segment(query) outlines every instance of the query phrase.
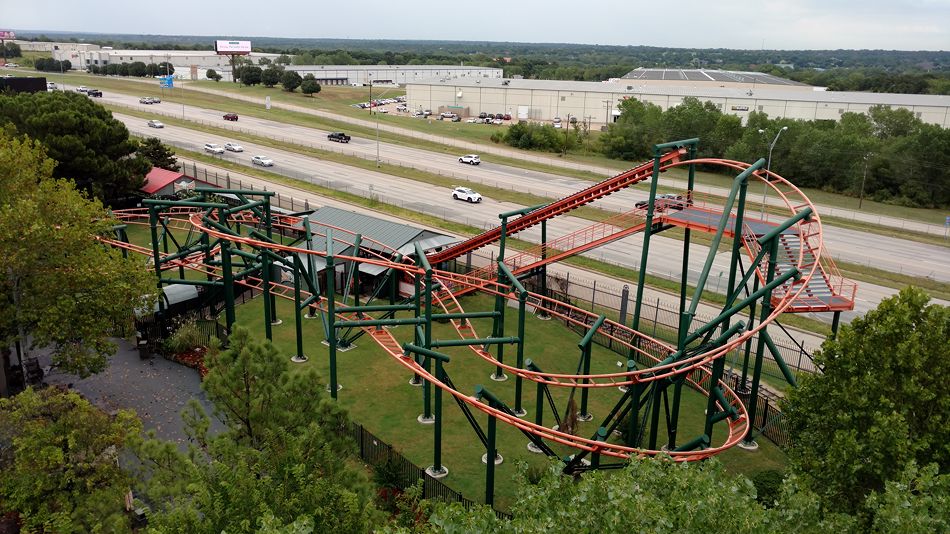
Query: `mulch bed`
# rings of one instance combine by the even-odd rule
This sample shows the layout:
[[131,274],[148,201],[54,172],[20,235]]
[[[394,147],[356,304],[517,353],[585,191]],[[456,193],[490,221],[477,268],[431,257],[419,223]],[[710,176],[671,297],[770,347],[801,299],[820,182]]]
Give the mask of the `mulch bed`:
[[202,379],[205,377],[208,371],[204,364],[204,358],[207,351],[206,347],[198,347],[185,352],[179,353],[172,355],[170,359],[186,366],[197,370]]

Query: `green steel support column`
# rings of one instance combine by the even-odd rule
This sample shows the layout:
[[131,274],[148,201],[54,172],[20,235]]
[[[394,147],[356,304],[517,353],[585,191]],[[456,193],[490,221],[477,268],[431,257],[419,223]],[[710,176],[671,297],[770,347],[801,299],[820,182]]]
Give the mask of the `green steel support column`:
[[233,331],[233,325],[236,319],[235,318],[234,285],[231,261],[230,241],[222,239],[220,243],[222,270],[225,299],[226,326],[229,333]]
[[630,397],[631,407],[629,413],[628,433],[626,439],[626,445],[633,447],[639,447],[638,441],[639,433],[639,411],[640,399],[644,389],[644,383],[638,382],[632,386],[632,390]]
[[[688,285],[688,276],[691,234],[691,229],[687,227],[684,229],[683,250],[680,291],[679,315],[682,322],[686,304]],[[688,169],[687,201],[692,203],[693,197],[693,191],[695,179],[695,164],[689,164]],[[696,156],[696,146],[692,144],[689,148],[688,158],[692,161]],[[683,327],[681,322],[680,328],[682,331]],[[693,317],[689,317],[690,322]]]
[[[523,369],[524,361],[525,333],[526,308],[527,292],[521,292],[519,295],[519,310],[518,331],[517,336],[519,340],[517,347],[516,360],[516,364],[519,369]],[[517,374],[515,386],[515,405],[514,412],[518,417],[522,417],[527,414],[522,404],[523,378]]]
[[648,448],[652,450],[656,450],[658,439],[658,428],[661,404],[662,402],[662,394],[665,388],[665,381],[655,381],[652,394],[653,396],[651,415],[650,431],[648,444],[649,444]]
[[836,339],[837,335],[841,313],[840,311],[836,311],[833,313],[832,332],[831,339]]
[[[272,216],[270,202],[270,196],[268,195],[263,198],[263,220],[265,224],[265,233],[269,241],[273,242],[272,227]],[[270,299],[270,315],[268,318],[270,323],[276,325],[281,324],[277,316],[276,296],[270,291],[268,286],[268,291],[264,295]],[[263,267],[268,270],[268,281],[270,278],[270,268],[272,264],[269,260]],[[271,339],[270,327],[267,327],[267,338]]]
[[[493,506],[494,492],[494,483],[495,465],[496,461],[499,457],[496,445],[497,431],[496,427],[497,423],[495,416],[489,414],[487,437],[488,444],[486,454],[484,458],[486,465],[486,495],[485,504],[489,506]],[[490,393],[482,385],[476,386],[475,397],[480,400],[484,397],[488,402],[489,406],[496,409],[500,407],[495,396]]]
[[151,240],[153,256],[153,261],[157,278],[162,279],[161,268],[161,260],[159,248],[157,227],[158,221],[158,213],[157,215],[158,206],[149,205],[150,226]]
[[[540,426],[543,425],[544,397],[544,385],[540,382],[536,382],[536,413],[534,423]],[[530,358],[525,361],[525,366],[530,370],[537,372],[542,372],[536,366]]]
[[503,261],[505,253],[507,233],[507,217],[503,217],[501,224],[501,235],[499,243],[499,253],[497,259],[499,261]]
[[[606,320],[606,315],[600,315],[595,321],[578,345],[582,352],[583,375],[590,375],[590,370],[591,346],[594,336]],[[578,420],[583,421],[590,421],[593,417],[588,410],[588,400],[589,388],[582,388],[582,397],[580,411],[578,415]],[[583,383],[590,383],[589,379],[585,378]]]
[[[746,436],[739,446],[753,451],[757,446],[752,435],[754,428],[757,411],[757,399],[760,383],[765,344],[767,324],[759,333],[757,342],[756,357],[753,372],[748,411],[749,417],[749,423]],[[766,278],[766,285],[774,279],[775,275],[779,239],[777,235],[773,235],[768,243],[769,249],[769,260]],[[772,290],[763,297],[759,323],[763,323],[770,314],[772,309],[771,302]]]
[[[505,297],[500,295],[496,297],[495,310],[498,314],[495,323],[493,337],[504,337],[505,325],[505,307],[506,309]],[[495,381],[504,381],[508,379],[501,366],[496,366],[496,371],[489,377]],[[497,344],[496,358],[499,363],[503,363],[504,359],[504,344]]]
[[[426,271],[425,276],[425,322],[423,346],[428,349],[432,349],[432,271],[427,262],[425,262]],[[432,404],[431,393],[432,385],[429,380],[423,379],[424,407],[423,413],[420,422],[427,423],[431,423],[433,419],[432,412]],[[431,372],[431,364],[429,358],[423,359],[423,367],[427,372]]]
[[274,304],[271,299],[270,277],[271,273],[271,267],[270,258],[261,250],[260,257],[264,308],[264,317],[265,335],[268,340],[272,340],[272,329],[274,313],[272,307]]
[[300,280],[302,272],[302,266],[298,258],[294,257],[294,313],[296,341],[296,355],[290,359],[296,363],[306,362],[307,358],[303,353],[303,338],[302,327],[301,304],[301,299]]
[[[746,386],[748,374],[749,362],[751,351],[752,337],[749,337],[746,341],[744,347],[744,354],[743,358],[741,382],[739,386],[742,391],[746,391]],[[750,305],[749,310],[749,317],[748,321],[750,330],[754,327],[757,302],[753,301]],[[757,291],[759,284],[759,276],[753,276],[753,292]]]
[[708,388],[708,395],[704,431],[704,435],[708,440],[702,445],[708,448],[712,439],[712,429],[715,422],[714,417],[718,411],[715,409],[716,397],[714,391],[718,386],[723,374],[725,363],[725,357],[719,357],[714,361]]
[[[414,312],[414,319],[422,319],[422,314],[421,281],[419,273],[413,273],[414,294],[413,298]],[[414,344],[420,346],[424,346],[424,334],[421,334],[419,328],[414,328]],[[422,386],[422,379],[420,375],[414,374],[409,383],[414,386]],[[417,353],[415,359],[420,366],[424,363]]]
[[[432,467],[425,471],[431,476],[440,477],[448,474],[448,470],[442,465],[442,460],[441,455],[442,451],[441,446],[443,417],[442,413],[442,388],[435,388],[435,411],[434,415],[435,419],[434,436],[434,462]],[[443,363],[441,359],[436,359],[435,368],[437,380],[445,382],[445,373],[443,367]]]
[[673,450],[676,448],[676,444],[678,428],[678,418],[680,407],[681,394],[684,381],[683,377],[674,380],[674,391],[671,412],[671,420],[668,429],[668,439],[667,450]]
[[[595,438],[597,442],[602,442],[606,441],[607,436],[607,432],[605,427],[601,426],[597,430]],[[599,452],[593,452],[591,460],[591,467],[595,469],[599,468],[600,464],[600,458],[601,456]]]
[[337,334],[335,324],[336,320],[335,313],[335,267],[333,253],[333,245],[332,230],[328,227],[326,233],[327,244],[326,242],[327,289],[327,316],[329,323],[328,333],[330,378],[330,383],[329,385],[331,397],[336,400],[338,397],[338,389],[336,360],[337,356]]
[[[742,243],[742,231],[748,183],[748,177],[743,177],[739,183],[739,191],[736,210],[736,214],[733,226],[733,243],[729,271],[727,290],[727,296],[731,296],[735,293],[736,285],[736,277],[740,260],[741,247]],[[724,332],[728,329],[731,317],[726,317],[722,324],[721,331]]]
[[649,196],[641,256],[639,267],[636,297],[632,325],[632,330],[638,330],[644,290],[650,241],[651,236],[654,211],[654,203],[657,189],[657,185],[660,175],[660,158],[662,154],[658,148],[654,145],[654,163]]

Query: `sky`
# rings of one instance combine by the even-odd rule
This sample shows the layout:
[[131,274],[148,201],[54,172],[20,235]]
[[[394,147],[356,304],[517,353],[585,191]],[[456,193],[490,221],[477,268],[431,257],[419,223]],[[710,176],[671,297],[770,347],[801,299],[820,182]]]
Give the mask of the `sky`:
[[456,3],[443,0],[364,0],[360,2],[230,0],[219,2],[195,0],[161,0],[157,2],[135,2],[127,0],[0,0],[0,29],[177,35],[297,37],[326,38],[544,42],[653,46],[681,48],[950,50],[950,0],[681,0],[677,1],[607,0],[566,1],[472,0]]

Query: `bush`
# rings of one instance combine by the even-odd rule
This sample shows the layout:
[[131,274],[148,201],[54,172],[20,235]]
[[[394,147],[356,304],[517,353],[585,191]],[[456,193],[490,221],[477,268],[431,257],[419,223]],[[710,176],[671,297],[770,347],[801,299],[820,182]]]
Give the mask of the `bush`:
[[783,471],[769,469],[755,472],[750,478],[756,489],[756,500],[766,508],[771,508],[779,498],[781,493],[781,487],[785,476]]
[[164,347],[169,353],[174,354],[185,352],[206,345],[205,337],[199,329],[194,318],[190,318],[183,321],[176,330],[164,343]]

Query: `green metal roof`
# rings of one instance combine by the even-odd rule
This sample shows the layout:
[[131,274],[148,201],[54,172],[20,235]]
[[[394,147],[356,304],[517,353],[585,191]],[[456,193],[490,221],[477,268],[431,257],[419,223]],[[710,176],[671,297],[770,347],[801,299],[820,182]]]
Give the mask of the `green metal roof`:
[[[359,234],[396,250],[413,241],[437,235],[436,233],[406,225],[392,222],[337,208],[328,206],[317,209],[310,216],[311,231],[315,233],[325,233],[327,225],[345,229]],[[312,240],[312,250],[325,251],[326,239],[318,236]],[[346,254],[352,251],[341,250],[338,243],[334,248],[335,254]],[[362,246],[373,249],[380,248],[365,241]],[[335,237],[349,239],[348,234],[339,234]]]

